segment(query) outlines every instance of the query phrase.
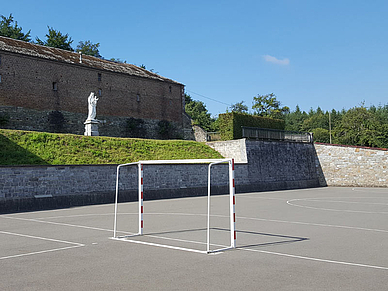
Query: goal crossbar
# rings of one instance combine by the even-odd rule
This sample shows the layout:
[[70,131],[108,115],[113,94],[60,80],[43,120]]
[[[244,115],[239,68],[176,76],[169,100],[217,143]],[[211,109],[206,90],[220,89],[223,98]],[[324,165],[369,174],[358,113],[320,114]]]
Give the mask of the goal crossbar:
[[[208,182],[207,205],[207,249],[205,253],[211,253],[233,248],[237,247],[236,246],[235,211],[235,190],[234,167],[234,159],[188,159],[184,160],[154,160],[140,161],[131,163],[121,164],[117,166],[116,183],[115,206],[113,239],[121,239],[129,236],[118,237],[117,232],[118,198],[119,196],[119,175],[121,167],[134,166],[138,166],[138,194],[139,212],[138,211],[139,220],[138,233],[130,236],[143,235],[143,215],[144,211],[143,204],[144,191],[143,184],[144,183],[143,176],[143,165],[175,164],[208,164]],[[230,222],[230,246],[222,249],[214,250],[210,250],[210,211],[211,183],[211,167],[218,164],[222,164],[223,163],[228,163],[229,167],[229,204],[230,212],[229,210]]]

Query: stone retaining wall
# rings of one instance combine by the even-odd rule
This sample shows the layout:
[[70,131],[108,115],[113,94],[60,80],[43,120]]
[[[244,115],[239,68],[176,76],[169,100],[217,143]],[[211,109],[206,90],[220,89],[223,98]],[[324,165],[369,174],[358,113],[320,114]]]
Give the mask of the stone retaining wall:
[[346,186],[369,187],[388,187],[388,177],[387,173],[388,167],[388,151],[385,149],[378,149],[349,146],[345,146],[322,144],[315,144],[315,148],[324,175],[328,186]]
[[[64,111],[40,110],[30,109],[21,107],[5,106],[0,106],[0,118],[7,120],[0,125],[0,128],[6,129],[61,133],[69,133],[73,134],[84,135],[85,129],[84,123],[87,117],[85,114]],[[117,116],[99,115],[98,119],[102,121],[98,126],[100,136],[123,137],[132,137],[154,139],[161,139],[172,138],[179,139],[183,138],[190,139],[195,139],[189,134],[185,134],[182,124],[172,121],[168,122],[169,127],[165,134],[161,134],[161,129],[159,125],[160,120],[146,119],[130,119],[129,117]],[[63,118],[57,122],[49,116],[57,111]]]
[[[30,209],[43,209],[53,207],[65,207],[97,203],[110,203],[114,201],[116,177],[116,165],[83,165],[78,166],[46,166],[0,167],[0,212],[20,211]],[[315,153],[313,145],[283,142],[242,141],[232,141],[235,148],[241,147],[246,148],[247,163],[236,164],[235,170],[236,192],[260,191],[316,187],[320,186],[319,177],[315,161]],[[207,195],[207,165],[144,165],[144,194],[145,200],[152,199]],[[120,179],[121,201],[137,201],[137,175],[136,166],[124,168]],[[212,194],[228,193],[228,170],[227,165],[218,165],[212,168]]]

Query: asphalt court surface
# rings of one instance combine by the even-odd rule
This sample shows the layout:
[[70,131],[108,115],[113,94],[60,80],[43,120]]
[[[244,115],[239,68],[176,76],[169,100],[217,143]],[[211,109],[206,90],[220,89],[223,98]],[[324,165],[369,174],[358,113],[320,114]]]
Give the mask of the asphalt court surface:
[[[378,188],[326,188],[236,194],[236,214],[237,248],[213,254],[203,254],[195,251],[206,251],[207,197],[144,201],[144,235],[122,240],[113,240],[114,204],[108,204],[44,211],[0,215],[0,290],[214,290],[233,290],[237,288],[245,290],[387,290],[388,281],[388,189]],[[211,197],[211,248],[216,249],[230,245],[229,220],[229,195]],[[138,203],[120,203],[118,211],[118,235],[129,235],[137,232],[138,222]]]

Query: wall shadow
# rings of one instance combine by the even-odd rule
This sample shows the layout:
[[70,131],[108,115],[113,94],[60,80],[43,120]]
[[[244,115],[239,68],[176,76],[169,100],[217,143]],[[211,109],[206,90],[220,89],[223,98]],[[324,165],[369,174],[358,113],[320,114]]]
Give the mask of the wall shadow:
[[327,183],[319,158],[315,148],[314,143],[312,148],[313,152],[313,156],[315,161],[315,166],[317,177],[319,181],[320,186],[324,187],[328,186]]
[[0,134],[0,149],[1,147],[0,156],[0,165],[2,166],[6,165],[10,166],[19,165],[26,165],[30,164],[37,165],[50,165],[46,161],[13,142],[2,134]]

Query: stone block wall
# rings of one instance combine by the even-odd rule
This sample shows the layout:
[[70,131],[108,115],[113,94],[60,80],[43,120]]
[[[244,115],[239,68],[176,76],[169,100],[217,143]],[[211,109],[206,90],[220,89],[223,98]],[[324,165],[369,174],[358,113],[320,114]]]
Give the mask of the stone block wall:
[[246,145],[246,139],[239,139],[237,140],[221,141],[211,142],[207,142],[206,144],[220,153],[222,156],[230,158],[234,158],[236,163],[246,163],[248,162],[247,158]]
[[194,133],[195,141],[200,142],[207,142],[207,132],[199,126],[195,125],[192,126]]
[[247,161],[248,159],[247,169],[248,177],[250,185],[254,185],[254,189],[268,190],[285,189],[306,188],[322,186],[320,182],[320,171],[315,162],[316,155],[313,144],[307,143],[284,142],[262,141],[251,141],[247,140],[246,145]]
[[[86,165],[84,166],[33,166],[11,167],[0,167],[0,212],[6,212],[73,206],[98,203],[114,203],[117,167],[115,165]],[[207,195],[207,176],[208,170],[207,165],[189,165],[144,165],[144,200],[202,195]],[[119,188],[120,192],[120,201],[137,201],[138,173],[137,165],[120,168]],[[213,194],[228,193],[228,165],[217,165],[212,167],[211,176],[212,190]]]
[[324,144],[315,144],[315,149],[324,175],[328,186],[377,187],[388,187],[388,151],[385,149],[380,149],[366,148],[351,146],[340,146]]
[[[114,201],[116,177],[116,165],[81,165],[79,166],[46,166],[0,167],[0,212],[41,208],[71,206],[95,203],[108,203]],[[315,162],[315,151],[312,144],[303,144],[283,142],[272,142],[239,140],[241,141],[230,141],[231,147],[229,158],[235,158],[233,152],[241,152],[245,147],[247,163],[235,163],[235,180],[237,193],[253,191],[260,191],[316,187],[320,186],[318,173]],[[203,195],[207,195],[207,172],[208,166],[204,164],[190,164],[186,165],[144,165],[144,191],[145,199],[155,199]],[[120,182],[121,196],[122,201],[132,201],[137,200],[137,170],[135,165],[121,170]],[[212,168],[212,181],[213,193],[228,193],[228,165],[217,165]]]
[[[55,111],[49,110],[37,110],[20,107],[4,106],[0,106],[0,116],[6,117],[6,122],[0,124],[0,128],[46,132],[65,133],[69,133],[83,135],[85,130],[84,122],[88,116],[84,114],[64,111],[60,111],[63,117],[63,123],[57,124],[50,119],[50,115]],[[160,134],[159,120],[147,119],[141,119],[141,124],[136,125],[136,129],[130,126],[130,118],[126,117],[105,115],[99,115],[98,119],[102,121],[98,126],[100,136],[123,137],[132,137],[156,139],[172,138],[181,139],[192,139],[191,136],[186,136],[180,123],[171,121],[169,133],[165,134]]]

